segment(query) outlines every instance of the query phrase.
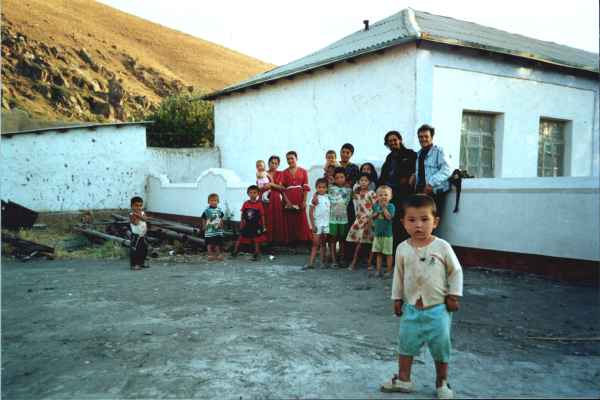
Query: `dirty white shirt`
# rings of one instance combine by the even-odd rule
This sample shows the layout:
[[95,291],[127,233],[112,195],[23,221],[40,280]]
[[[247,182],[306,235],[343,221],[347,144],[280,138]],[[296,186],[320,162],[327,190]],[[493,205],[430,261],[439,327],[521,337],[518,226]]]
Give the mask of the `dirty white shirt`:
[[462,296],[463,290],[463,276],[461,266],[450,244],[442,239],[436,237],[429,245],[419,248],[414,247],[409,244],[410,239],[403,242],[398,246],[396,253],[391,299],[395,300],[400,299],[408,304],[415,305],[420,297],[424,307],[428,307],[444,303],[446,295]]
[[[145,235],[147,231],[147,225],[145,221],[141,220],[139,220],[137,224],[134,224],[130,223],[131,232],[139,236],[145,236]],[[144,212],[141,212],[142,216],[146,216]]]
[[319,228],[322,227],[328,227],[330,222],[330,212],[331,204],[328,195],[321,195],[317,195],[318,199],[318,203],[314,208],[314,212],[313,212],[315,227]]

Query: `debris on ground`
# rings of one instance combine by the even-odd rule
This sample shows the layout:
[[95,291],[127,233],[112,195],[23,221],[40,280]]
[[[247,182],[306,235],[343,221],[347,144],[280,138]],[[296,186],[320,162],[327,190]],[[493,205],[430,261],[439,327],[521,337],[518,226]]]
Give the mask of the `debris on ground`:
[[[202,231],[199,229],[190,225],[162,219],[147,217],[148,229],[146,238],[150,246],[149,253],[152,257],[159,257],[159,251],[165,251],[168,255],[178,254],[193,253],[205,250],[205,242],[202,236]],[[79,233],[92,240],[98,240],[103,241],[107,240],[116,242],[120,244],[124,247],[129,248],[131,235],[129,221],[129,217],[117,214],[111,214],[112,220],[108,221],[94,221],[90,218],[75,226],[74,230]]]
[[27,261],[35,257],[44,257],[48,259],[54,259],[55,248],[20,238],[13,234],[8,232],[5,232],[2,237],[3,242],[10,244],[9,253],[22,261]]
[[15,202],[1,200],[1,221],[3,229],[17,230],[23,228],[32,228],[38,217],[38,213]]

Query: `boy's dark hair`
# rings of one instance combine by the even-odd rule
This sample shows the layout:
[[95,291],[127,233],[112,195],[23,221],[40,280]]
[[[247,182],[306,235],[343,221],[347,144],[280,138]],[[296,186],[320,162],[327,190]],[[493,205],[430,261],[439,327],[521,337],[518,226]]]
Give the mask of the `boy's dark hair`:
[[136,203],[143,203],[143,198],[139,196],[135,196],[131,198],[130,202],[130,206],[133,206],[135,202]]
[[279,163],[281,162],[280,157],[276,155],[273,155],[269,157],[268,162],[269,163],[273,160],[277,160],[278,164]]
[[360,173],[359,178],[358,176],[358,180],[360,180],[360,178],[364,177],[368,179],[371,183],[371,174],[365,173]]
[[251,190],[256,190],[257,192],[261,192],[260,191],[257,185],[250,185],[247,189],[247,193],[248,195]]
[[417,131],[417,135],[422,132],[427,131],[429,131],[431,135],[432,139],[433,138],[435,133],[435,129],[434,127],[427,124],[424,124],[420,126]]
[[288,151],[286,154],[286,158],[289,155],[294,155],[295,158],[298,158],[298,156],[296,152],[297,151],[290,150],[292,151]]
[[209,201],[214,198],[216,198],[217,201],[219,201],[219,195],[216,193],[212,193],[208,195],[208,199],[207,200]]
[[326,152],[326,156],[332,154],[337,155],[336,151],[334,150],[329,150]]
[[402,138],[401,134],[397,131],[393,130],[389,131],[388,131],[384,137],[384,144],[386,147],[390,147],[388,145],[388,138],[391,136],[396,136],[402,143]]
[[351,151],[352,155],[354,152],[354,147],[353,145],[349,143],[346,143],[342,145],[341,150],[347,149]]
[[334,171],[333,177],[334,176],[340,173],[344,174],[344,176],[346,176],[346,172],[345,168],[341,167],[336,167]]
[[432,213],[434,217],[438,216],[436,204],[434,200],[430,196],[423,194],[413,194],[404,200],[402,206],[402,212],[401,210],[402,217],[404,217],[406,208],[417,208],[426,207],[430,208]]
[[321,184],[323,184],[328,187],[329,182],[328,181],[326,178],[320,178],[316,180],[315,184],[315,188],[316,188]]

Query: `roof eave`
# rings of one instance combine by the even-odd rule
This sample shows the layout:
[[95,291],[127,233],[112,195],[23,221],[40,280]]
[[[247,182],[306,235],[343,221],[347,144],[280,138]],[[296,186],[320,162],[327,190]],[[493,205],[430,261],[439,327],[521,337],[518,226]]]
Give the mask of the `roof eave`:
[[540,57],[532,53],[513,51],[497,47],[484,45],[477,43],[469,42],[433,35],[426,33],[422,33],[421,40],[435,43],[439,43],[449,45],[488,51],[490,52],[528,59],[538,62],[575,70],[589,72],[596,74],[598,74],[600,71],[591,67],[579,65],[572,65],[563,63],[559,61]]

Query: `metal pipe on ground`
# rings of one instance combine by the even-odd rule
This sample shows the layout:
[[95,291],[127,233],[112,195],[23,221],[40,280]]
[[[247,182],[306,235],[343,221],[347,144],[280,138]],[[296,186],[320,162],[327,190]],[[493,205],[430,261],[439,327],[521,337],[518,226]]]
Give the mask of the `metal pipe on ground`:
[[178,240],[182,242],[189,242],[197,244],[205,247],[205,243],[204,239],[198,238],[184,233],[180,233],[173,230],[160,227],[156,227],[158,228],[154,228],[149,232],[156,234],[163,235],[170,239]]
[[[147,217],[147,220],[151,225],[156,226],[177,232],[192,235],[200,236],[202,232],[200,229],[179,223],[160,219],[155,218]],[[113,217],[121,222],[130,220],[128,218],[117,214],[112,214]]]
[[[116,236],[111,235],[83,227],[79,226],[75,226],[74,230],[83,234],[108,240],[114,241],[120,243],[123,247],[130,248],[131,244],[130,240]],[[158,257],[158,250],[150,246],[148,246],[148,253],[153,257]]]

